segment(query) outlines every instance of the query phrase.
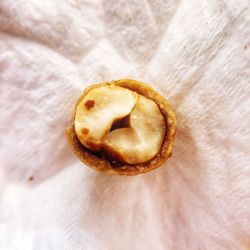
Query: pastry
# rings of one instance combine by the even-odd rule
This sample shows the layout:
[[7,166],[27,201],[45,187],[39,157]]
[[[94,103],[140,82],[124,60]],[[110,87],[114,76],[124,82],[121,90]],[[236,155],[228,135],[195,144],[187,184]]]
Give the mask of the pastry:
[[112,174],[127,175],[134,175],[147,172],[159,167],[171,156],[176,127],[176,117],[174,112],[165,99],[150,87],[144,83],[133,80],[124,79],[93,85],[87,88],[77,102],[71,126],[65,131],[69,142],[78,158],[87,165],[96,170]]

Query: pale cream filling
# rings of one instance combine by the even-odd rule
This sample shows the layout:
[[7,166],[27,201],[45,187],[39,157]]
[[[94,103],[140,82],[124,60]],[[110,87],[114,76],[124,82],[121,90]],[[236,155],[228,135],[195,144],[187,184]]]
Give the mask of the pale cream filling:
[[[75,120],[75,131],[78,138],[83,145],[93,151],[98,151],[102,150],[117,160],[123,161],[130,164],[142,163],[151,159],[159,152],[163,142],[166,130],[166,126],[164,118],[155,102],[131,90],[113,85],[109,85],[95,88],[89,91],[85,97],[81,100],[76,109]],[[117,129],[110,131],[114,122],[126,116],[126,127]]]

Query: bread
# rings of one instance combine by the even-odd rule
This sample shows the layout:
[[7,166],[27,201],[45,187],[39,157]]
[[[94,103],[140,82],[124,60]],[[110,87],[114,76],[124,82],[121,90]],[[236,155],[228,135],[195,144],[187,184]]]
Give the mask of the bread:
[[[108,82],[93,85],[85,89],[76,104],[75,112],[73,116],[72,124],[67,128],[66,133],[68,141],[77,157],[86,165],[96,170],[110,174],[127,175],[129,176],[148,172],[159,167],[171,156],[174,140],[176,128],[176,115],[166,100],[149,86],[144,83],[138,81],[125,79]],[[91,145],[88,147],[79,141],[79,137],[76,133],[75,125],[76,111],[78,106],[86,95],[90,93],[91,90],[105,86],[115,86],[127,89],[151,100],[157,105],[164,119],[166,127],[166,131],[159,150],[153,158],[144,162],[132,164],[125,161],[115,153],[111,154],[107,153],[107,150],[102,150],[102,146],[97,150],[92,150]],[[91,102],[93,101],[85,103],[89,109],[95,104]]]

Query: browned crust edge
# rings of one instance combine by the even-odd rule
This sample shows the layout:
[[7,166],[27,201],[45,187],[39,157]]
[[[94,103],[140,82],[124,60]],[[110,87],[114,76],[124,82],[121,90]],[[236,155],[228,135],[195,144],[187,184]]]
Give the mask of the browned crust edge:
[[83,93],[78,100],[75,107],[90,90],[97,87],[108,85],[116,85],[122,87],[127,88],[140,94],[152,100],[157,104],[161,111],[165,119],[167,126],[167,131],[160,151],[154,158],[147,162],[140,164],[131,165],[124,163],[119,163],[119,165],[113,162],[108,160],[101,156],[96,155],[83,146],[78,139],[75,132],[74,127],[74,122],[75,114],[73,115],[72,124],[66,129],[66,133],[67,139],[72,148],[74,152],[81,161],[88,166],[98,171],[104,172],[110,174],[114,174],[131,176],[148,172],[159,167],[171,156],[174,140],[176,128],[176,116],[174,112],[166,100],[149,86],[144,83],[135,80],[127,79],[123,79],[110,82],[106,82],[92,85],[85,89]]

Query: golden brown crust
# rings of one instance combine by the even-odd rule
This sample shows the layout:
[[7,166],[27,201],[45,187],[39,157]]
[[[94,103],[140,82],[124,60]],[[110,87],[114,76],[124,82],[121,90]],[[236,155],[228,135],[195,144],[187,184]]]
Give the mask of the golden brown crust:
[[161,95],[156,92],[149,86],[144,83],[138,81],[127,79],[123,79],[110,82],[107,82],[93,85],[85,89],[83,93],[76,104],[76,106],[89,91],[94,88],[107,85],[115,85],[129,89],[138,93],[152,100],[157,104],[163,115],[165,119],[167,125],[167,129],[165,137],[160,151],[154,158],[147,162],[139,164],[131,165],[124,163],[114,161],[107,156],[102,153],[98,154],[92,152],[82,145],[78,139],[75,132],[74,127],[74,122],[75,114],[74,114],[72,123],[70,127],[66,131],[67,138],[69,143],[72,147],[74,152],[81,161],[90,167],[98,171],[105,172],[111,174],[125,175],[130,176],[148,172],[159,167],[171,156],[173,145],[176,128],[176,116],[174,112],[170,106],[167,102]]

